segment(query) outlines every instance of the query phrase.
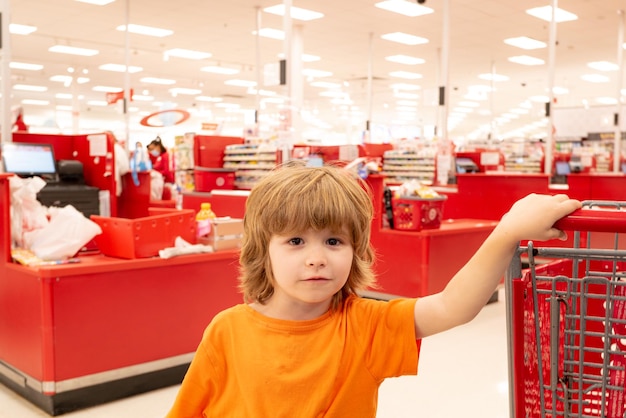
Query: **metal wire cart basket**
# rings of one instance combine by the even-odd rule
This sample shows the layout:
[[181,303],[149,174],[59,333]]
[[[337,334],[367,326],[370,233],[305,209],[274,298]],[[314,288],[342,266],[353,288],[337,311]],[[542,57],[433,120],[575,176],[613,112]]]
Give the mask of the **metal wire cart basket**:
[[568,232],[570,247],[538,247],[531,242],[520,247],[510,267],[505,281],[506,291],[509,363],[510,416],[517,418],[552,417],[585,417],[626,418],[626,234],[626,202],[584,201],[582,209],[559,221],[556,226]]

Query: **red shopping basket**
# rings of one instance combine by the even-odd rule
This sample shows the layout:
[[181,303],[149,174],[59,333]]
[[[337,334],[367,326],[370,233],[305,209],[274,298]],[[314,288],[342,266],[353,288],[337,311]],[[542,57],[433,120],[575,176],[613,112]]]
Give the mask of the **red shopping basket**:
[[393,217],[393,225],[394,229],[419,231],[423,229],[435,229],[440,227],[443,211],[443,204],[447,198],[445,195],[432,198],[406,197],[392,199]]

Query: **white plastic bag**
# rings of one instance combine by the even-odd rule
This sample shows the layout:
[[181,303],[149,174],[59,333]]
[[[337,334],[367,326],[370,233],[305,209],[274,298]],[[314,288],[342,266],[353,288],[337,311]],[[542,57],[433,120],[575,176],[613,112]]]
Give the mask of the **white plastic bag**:
[[11,206],[10,211],[12,240],[17,247],[25,247],[24,240],[24,234],[25,234],[44,227],[48,224],[48,217],[47,208],[36,199],[37,193],[47,184],[42,178],[38,177],[26,178],[24,179],[17,176],[11,176],[9,180],[11,196]]
[[62,208],[50,208],[50,221],[47,226],[25,234],[26,248],[30,249],[38,258],[45,260],[60,260],[74,256],[79,250],[98,234],[102,233],[100,226],[86,217],[73,206],[69,205]]

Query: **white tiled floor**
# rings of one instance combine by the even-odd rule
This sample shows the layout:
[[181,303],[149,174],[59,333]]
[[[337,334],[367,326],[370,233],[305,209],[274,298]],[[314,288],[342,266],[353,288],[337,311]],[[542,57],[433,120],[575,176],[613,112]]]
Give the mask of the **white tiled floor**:
[[[487,305],[471,323],[442,334],[423,340],[419,375],[388,380],[381,385],[377,418],[407,418],[411,417],[444,418],[454,417],[477,418],[508,418],[507,344],[504,293],[500,290],[498,302]],[[179,387],[175,386],[61,416],[68,418],[163,418],[173,400]],[[25,418],[48,417],[48,415],[0,385],[0,418]]]

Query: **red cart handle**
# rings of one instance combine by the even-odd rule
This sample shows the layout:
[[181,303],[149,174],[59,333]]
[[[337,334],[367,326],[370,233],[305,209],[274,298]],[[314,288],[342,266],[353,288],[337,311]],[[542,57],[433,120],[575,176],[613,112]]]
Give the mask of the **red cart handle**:
[[588,231],[603,232],[626,233],[626,210],[606,210],[578,209],[567,216],[557,221],[554,225],[558,229],[566,231]]

